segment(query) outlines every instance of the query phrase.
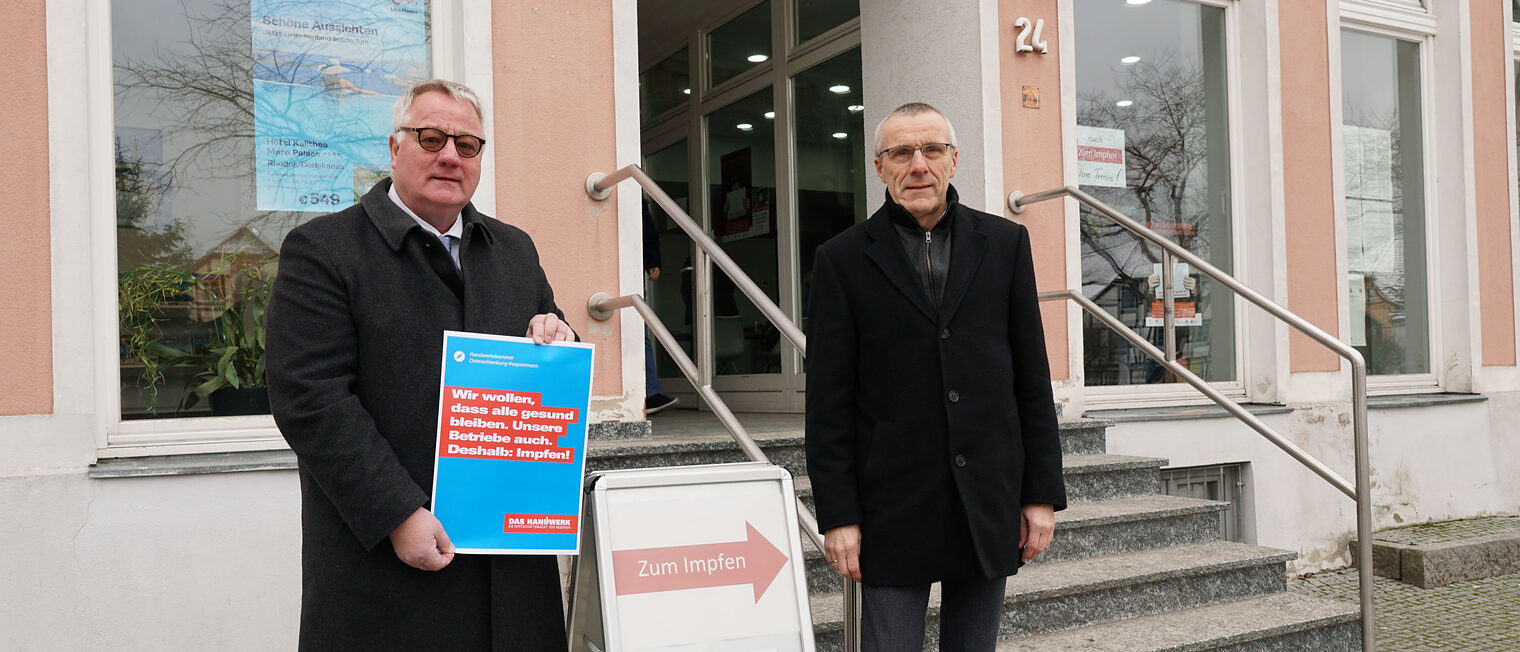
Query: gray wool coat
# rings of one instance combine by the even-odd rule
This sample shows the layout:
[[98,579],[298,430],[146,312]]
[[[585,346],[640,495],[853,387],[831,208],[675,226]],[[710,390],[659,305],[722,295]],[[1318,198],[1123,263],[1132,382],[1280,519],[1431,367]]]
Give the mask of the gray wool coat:
[[453,271],[443,245],[389,199],[389,178],[375,185],[354,207],[315,219],[291,231],[284,242],[267,322],[268,383],[274,420],[298,458],[302,500],[302,607],[300,641],[302,650],[564,650],[566,642],[556,562],[552,556],[459,555],[441,572],[425,572],[406,565],[395,556],[387,535],[419,507],[430,506],[444,329],[522,336],[536,313],[560,314],[531,239],[525,232],[465,207],[461,253],[462,278],[446,282],[440,264]]

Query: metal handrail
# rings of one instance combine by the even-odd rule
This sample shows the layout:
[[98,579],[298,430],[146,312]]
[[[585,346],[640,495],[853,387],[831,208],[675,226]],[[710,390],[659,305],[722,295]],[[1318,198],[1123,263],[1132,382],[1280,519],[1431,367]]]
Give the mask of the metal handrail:
[[[585,181],[587,196],[600,201],[610,197],[612,188],[619,182],[633,178],[699,247],[699,253],[694,263],[699,270],[703,268],[706,256],[734,282],[736,286],[795,347],[801,355],[806,356],[806,336],[781,310],[664,190],[636,164],[630,164],[609,175],[593,172]],[[679,369],[717,416],[751,461],[770,462],[768,458],[712,387],[710,374],[704,374],[686,353],[644,299],[636,295],[627,295],[615,298],[604,292],[598,292],[588,299],[588,311],[595,320],[606,321],[619,309],[633,307],[643,319],[662,346],[676,362]],[[860,648],[860,599],[858,583],[844,577],[843,604],[844,652],[857,652]],[[799,524],[818,550],[826,555],[824,540],[813,513],[799,497],[796,501]],[[698,283],[698,291],[703,295],[697,305],[706,305],[710,297],[710,284]]]
[[[1373,593],[1371,508],[1367,426],[1366,364],[1358,351],[1197,256],[1074,186],[1063,187],[1029,195],[1016,191],[1009,194],[1007,204],[1012,213],[1022,213],[1028,204],[1069,196],[1086,205],[1133,234],[1163,249],[1162,274],[1164,352],[1148,342],[1129,327],[1077,291],[1069,290],[1039,294],[1040,301],[1069,299],[1226,410],[1355,501],[1357,516],[1359,587],[1361,606],[1363,651],[1376,652]],[[1355,461],[1355,486],[1177,362],[1175,348],[1175,289],[1172,283],[1172,257],[1182,260],[1348,361],[1351,367]]]
[[[588,311],[598,320],[608,320],[614,312],[623,308],[633,307],[644,320],[660,343],[674,359],[683,375],[697,388],[697,392],[710,406],[740,446],[743,451],[752,461],[769,463],[770,459],[747,432],[710,384],[701,384],[698,379],[698,367],[683,350],[672,334],[642,297],[635,295],[627,295],[615,298],[604,292],[597,292],[588,301]],[[798,519],[804,531],[819,549],[823,551],[823,538],[818,529],[816,518],[798,498]]]

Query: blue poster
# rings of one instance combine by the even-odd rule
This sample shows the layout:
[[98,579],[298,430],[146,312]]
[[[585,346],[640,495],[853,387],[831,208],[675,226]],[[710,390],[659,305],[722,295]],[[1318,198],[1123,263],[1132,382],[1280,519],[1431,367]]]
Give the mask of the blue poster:
[[431,77],[426,0],[392,0],[360,2],[297,0],[250,0],[257,201],[258,210],[331,212],[350,206],[378,180],[389,175],[388,137],[392,124],[391,110],[398,97],[410,86]]
[[568,342],[539,345],[525,338],[445,331],[433,501],[433,510],[458,552],[500,554],[577,554],[582,484],[594,345]]

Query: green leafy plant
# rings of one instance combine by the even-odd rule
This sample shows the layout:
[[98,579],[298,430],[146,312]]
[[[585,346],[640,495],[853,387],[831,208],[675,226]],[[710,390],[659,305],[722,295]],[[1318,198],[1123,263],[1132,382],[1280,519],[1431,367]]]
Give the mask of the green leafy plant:
[[[122,359],[142,365],[137,380],[147,394],[148,410],[156,413],[158,394],[168,369],[182,367],[196,369],[179,409],[186,410],[219,389],[265,387],[265,341],[266,313],[277,265],[275,258],[254,259],[241,253],[226,253],[212,263],[208,271],[197,274],[156,263],[126,271],[119,276],[118,308]],[[187,311],[192,320],[206,323],[208,345],[187,350],[164,344],[162,324],[171,319],[167,311],[176,308]]]
[[120,324],[120,345],[123,360],[136,362],[142,366],[137,380],[147,394],[148,409],[156,413],[158,389],[164,379],[164,370],[176,365],[184,353],[161,343],[163,335],[161,324],[168,319],[166,310],[174,304],[184,305],[196,280],[193,275],[161,264],[156,264],[129,270],[119,275],[118,284],[118,312]]
[[194,406],[198,401],[223,388],[265,387],[265,338],[266,312],[276,270],[276,262],[271,258],[248,263],[246,258],[234,255],[224,255],[211,272],[197,278],[197,289],[208,308],[209,347],[204,353],[188,352],[176,358],[173,363],[200,368],[190,382],[194,389],[185,396],[182,409]]

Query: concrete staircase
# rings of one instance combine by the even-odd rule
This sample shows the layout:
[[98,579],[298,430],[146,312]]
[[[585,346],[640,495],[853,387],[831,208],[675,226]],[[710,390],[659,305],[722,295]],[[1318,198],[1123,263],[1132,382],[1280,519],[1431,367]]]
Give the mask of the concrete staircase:
[[[1286,592],[1286,563],[1296,554],[1218,540],[1218,519],[1227,504],[1161,495],[1159,470],[1167,460],[1105,454],[1106,421],[1082,420],[1063,423],[1061,433],[1069,508],[1057,514],[1057,531],[1050,549],[1008,582],[998,650],[1359,650],[1360,626],[1355,605]],[[590,470],[747,461],[719,425],[689,412],[654,418],[655,436],[649,439],[593,442],[587,459]],[[800,415],[740,415],[767,456],[793,473],[798,494],[811,506],[812,488],[806,476]],[[817,646],[820,652],[842,650],[841,581],[805,537],[803,543]],[[926,650],[937,650],[938,592],[931,592]]]

